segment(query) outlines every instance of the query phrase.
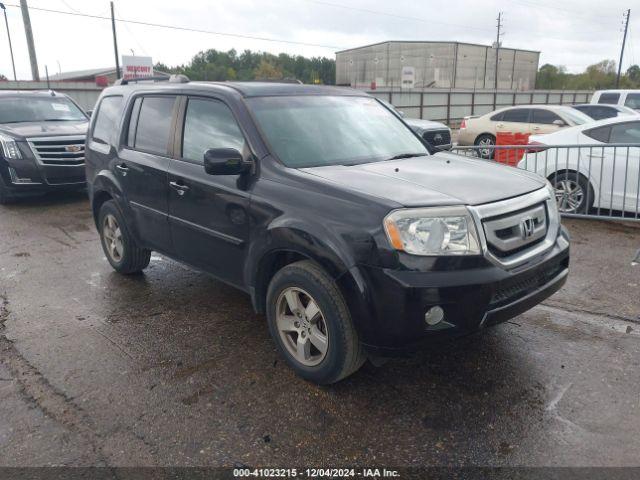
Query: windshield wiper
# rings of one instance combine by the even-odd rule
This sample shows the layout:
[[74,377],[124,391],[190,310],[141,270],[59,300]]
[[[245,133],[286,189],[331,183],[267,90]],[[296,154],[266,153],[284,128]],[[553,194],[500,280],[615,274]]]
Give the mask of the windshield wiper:
[[403,159],[416,157],[428,155],[425,153],[402,153],[391,157],[386,160],[390,160]]
[[71,119],[45,119],[42,121],[49,122],[54,122],[71,121],[79,121],[81,120]]

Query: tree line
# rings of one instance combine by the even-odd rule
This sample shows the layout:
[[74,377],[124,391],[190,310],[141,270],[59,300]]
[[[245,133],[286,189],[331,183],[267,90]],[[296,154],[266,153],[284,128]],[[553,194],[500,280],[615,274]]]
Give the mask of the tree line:
[[185,74],[192,80],[216,81],[285,80],[283,79],[299,80],[306,84],[335,84],[335,60],[322,57],[307,58],[300,55],[291,55],[284,53],[277,55],[264,52],[255,52],[248,50],[239,53],[234,49],[225,52],[212,49],[197,53],[188,64],[174,67],[170,67],[161,63],[157,63],[154,68],[163,72]]
[[[540,89],[569,90],[594,90],[615,88],[617,72],[616,62],[612,60],[604,60],[595,64],[588,66],[583,73],[572,74],[567,72],[566,67],[547,64],[541,66],[538,72],[536,83],[536,88]],[[640,88],[640,66],[632,64],[620,78],[619,88]]]

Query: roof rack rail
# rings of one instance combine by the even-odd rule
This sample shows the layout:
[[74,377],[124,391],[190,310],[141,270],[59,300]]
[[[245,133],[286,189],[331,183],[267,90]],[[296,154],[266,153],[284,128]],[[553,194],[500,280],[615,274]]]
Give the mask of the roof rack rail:
[[126,79],[123,78],[115,80],[114,85],[127,85],[130,83],[136,83],[146,81],[160,82],[161,81],[167,81],[171,83],[188,83],[190,82],[189,78],[185,75],[181,74],[173,74],[169,76],[158,76],[138,77]]

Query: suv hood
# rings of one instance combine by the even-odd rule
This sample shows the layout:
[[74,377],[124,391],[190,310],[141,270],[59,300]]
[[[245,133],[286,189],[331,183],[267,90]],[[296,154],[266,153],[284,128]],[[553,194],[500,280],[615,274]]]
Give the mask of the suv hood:
[[406,123],[413,128],[417,128],[425,130],[436,130],[434,129],[443,130],[450,130],[445,124],[438,122],[427,120],[418,119],[410,118],[402,118]]
[[17,139],[21,139],[34,137],[66,135],[86,135],[89,121],[65,121],[57,122],[53,122],[28,122],[18,123],[0,124],[0,132],[10,135]]
[[320,178],[366,194],[390,200],[404,206],[411,207],[451,205],[478,205],[506,199],[528,193],[544,187],[546,181],[535,174],[514,168],[486,161],[472,159],[449,153],[442,152],[434,155],[399,160],[378,162],[351,166],[326,166],[300,169],[302,171]]

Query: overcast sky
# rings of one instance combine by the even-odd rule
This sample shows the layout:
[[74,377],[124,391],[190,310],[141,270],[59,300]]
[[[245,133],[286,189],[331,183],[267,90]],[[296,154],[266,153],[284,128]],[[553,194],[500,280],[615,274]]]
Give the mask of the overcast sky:
[[[583,71],[585,67],[603,59],[618,59],[622,38],[622,13],[634,2],[617,0],[460,0],[211,0],[115,0],[116,18],[179,26],[217,32],[299,42],[321,46],[297,45],[121,23],[117,24],[120,54],[152,55],[153,61],[173,65],[186,63],[199,51],[211,48],[226,50],[233,48],[239,51],[247,49],[335,58],[336,50],[389,40],[444,40],[490,44],[495,38],[496,17],[499,11],[504,12],[504,46],[542,51],[541,62],[564,65],[572,72]],[[32,8],[31,15],[40,72],[44,78],[44,66],[48,65],[50,74],[65,71],[111,66],[114,62],[110,21],[38,11]],[[20,9],[10,6],[19,0],[10,0],[6,2],[18,78],[30,80],[30,69]],[[109,16],[108,0],[29,0],[29,6],[71,12]],[[640,61],[640,8],[632,13],[623,69]],[[0,73],[12,78],[10,57],[4,24],[0,24]]]

